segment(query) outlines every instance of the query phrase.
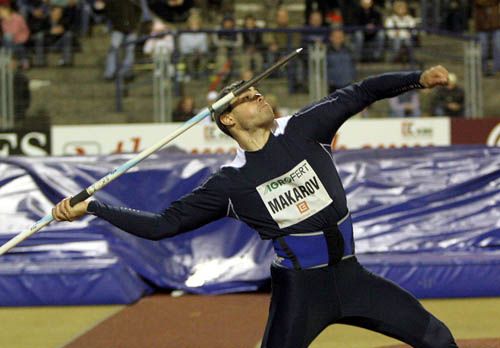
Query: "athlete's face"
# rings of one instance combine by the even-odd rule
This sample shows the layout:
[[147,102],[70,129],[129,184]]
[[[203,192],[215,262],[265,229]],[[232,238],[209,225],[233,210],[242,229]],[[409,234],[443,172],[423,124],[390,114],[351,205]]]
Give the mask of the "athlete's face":
[[270,127],[274,119],[274,114],[272,108],[265,99],[255,88],[251,87],[251,88],[231,101],[232,110],[227,115],[234,124],[239,128],[245,130],[250,130],[262,127]]

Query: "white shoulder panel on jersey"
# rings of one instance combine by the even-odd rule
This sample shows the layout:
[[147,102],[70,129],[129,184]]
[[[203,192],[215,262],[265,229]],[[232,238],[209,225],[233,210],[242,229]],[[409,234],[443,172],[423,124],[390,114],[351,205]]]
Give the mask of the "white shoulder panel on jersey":
[[243,167],[246,163],[246,159],[245,152],[239,147],[238,146],[236,155],[235,157],[231,163],[221,166],[221,168],[228,167],[239,168]]
[[276,120],[277,127],[273,130],[273,134],[276,136],[283,134],[284,134],[287,124],[291,118],[293,116],[288,116],[284,117],[281,117],[277,119]]

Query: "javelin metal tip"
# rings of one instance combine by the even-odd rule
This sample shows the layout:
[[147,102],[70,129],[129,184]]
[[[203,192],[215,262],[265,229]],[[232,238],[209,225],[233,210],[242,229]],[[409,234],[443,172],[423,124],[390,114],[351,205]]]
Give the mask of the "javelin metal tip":
[[299,53],[303,50],[303,48],[300,48],[296,49],[296,52]]

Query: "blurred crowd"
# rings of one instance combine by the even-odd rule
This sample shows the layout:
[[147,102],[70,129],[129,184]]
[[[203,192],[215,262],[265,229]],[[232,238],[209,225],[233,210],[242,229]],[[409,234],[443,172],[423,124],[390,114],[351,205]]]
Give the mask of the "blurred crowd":
[[[288,10],[281,0],[262,0],[266,14],[257,15],[249,11],[242,19],[236,16],[234,0],[0,0],[0,18],[2,22],[2,46],[12,51],[21,70],[47,65],[47,52],[57,52],[60,56],[57,66],[72,66],[74,53],[79,50],[81,38],[93,34],[94,25],[104,26],[110,38],[109,48],[103,69],[103,79],[113,81],[118,75],[127,80],[134,80],[134,69],[138,54],[142,57],[151,57],[160,52],[166,52],[171,58],[176,81],[182,83],[195,79],[211,79],[210,89],[215,90],[228,80],[250,76],[274,63],[293,48],[321,45],[326,48],[328,87],[330,92],[356,81],[356,67],[358,63],[384,62],[410,64],[416,63],[413,49],[419,45],[418,26],[435,21],[430,15],[434,1],[410,0],[305,0],[305,9],[303,18],[292,20]],[[459,33],[469,31],[472,23],[479,36],[483,53],[483,73],[489,75],[500,72],[500,21],[499,0],[440,0],[440,19],[436,26],[440,29]],[[302,55],[302,60],[298,60],[272,77],[287,77],[290,93],[307,92],[307,55]],[[404,95],[401,100],[390,102],[395,115],[416,115],[420,112],[409,112],[410,105],[418,105],[414,95]],[[436,109],[446,114],[448,108],[436,105]],[[188,117],[186,112],[178,112],[178,118]],[[183,99],[183,104],[192,105],[193,101]],[[127,45],[119,52],[125,42],[137,42]],[[140,39],[149,35],[147,40]]]

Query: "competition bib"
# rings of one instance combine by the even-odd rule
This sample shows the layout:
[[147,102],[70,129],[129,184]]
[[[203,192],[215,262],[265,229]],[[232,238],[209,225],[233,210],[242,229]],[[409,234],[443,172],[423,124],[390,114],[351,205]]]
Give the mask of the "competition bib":
[[270,180],[258,186],[257,190],[269,213],[281,229],[295,224],[306,219],[331,204],[332,200],[313,169],[305,159],[288,172],[280,176]]

